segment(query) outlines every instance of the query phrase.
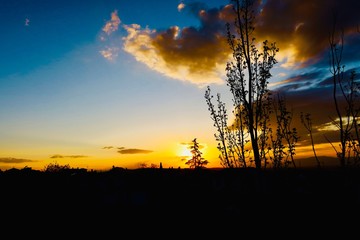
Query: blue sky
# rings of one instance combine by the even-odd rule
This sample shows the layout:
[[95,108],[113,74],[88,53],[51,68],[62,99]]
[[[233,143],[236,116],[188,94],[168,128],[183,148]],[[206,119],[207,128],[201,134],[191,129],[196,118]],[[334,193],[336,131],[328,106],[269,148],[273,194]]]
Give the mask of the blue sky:
[[[174,167],[183,166],[184,145],[195,137],[203,144],[205,157],[209,159],[211,166],[218,166],[216,143],[213,138],[214,131],[204,98],[205,86],[211,85],[213,92],[221,92],[226,102],[230,100],[225,82],[225,68],[229,52],[223,38],[226,29],[223,27],[229,11],[226,7],[229,1],[113,1],[46,1],[6,0],[0,2],[0,51],[2,55],[0,63],[0,168],[31,166],[38,169],[51,162],[69,163],[73,167],[106,168],[113,166],[135,167],[142,163],[151,163]],[[264,2],[262,21],[258,26],[259,31],[258,38],[276,41],[280,48],[279,63],[273,70],[271,82],[275,88],[287,93],[294,108],[310,112],[314,106],[301,96],[313,96],[315,100],[321,96],[328,76],[327,43],[327,28],[331,22],[331,9],[337,1],[279,1],[269,0]],[[355,10],[360,5],[357,1],[342,1],[339,11],[339,24],[346,30],[344,64],[350,69],[359,67],[359,34],[355,32],[360,20]],[[317,126],[328,123],[328,118],[323,111],[314,111]],[[317,99],[320,109],[327,109],[329,98]],[[130,149],[132,154],[124,154],[123,149]]]

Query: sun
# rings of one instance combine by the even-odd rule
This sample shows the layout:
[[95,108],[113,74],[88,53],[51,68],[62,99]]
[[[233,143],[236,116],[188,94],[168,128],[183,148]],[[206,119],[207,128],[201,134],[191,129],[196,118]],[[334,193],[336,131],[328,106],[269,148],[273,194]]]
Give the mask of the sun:
[[191,150],[190,150],[188,145],[181,144],[178,148],[177,152],[177,156],[184,158],[188,158],[192,157],[192,155]]

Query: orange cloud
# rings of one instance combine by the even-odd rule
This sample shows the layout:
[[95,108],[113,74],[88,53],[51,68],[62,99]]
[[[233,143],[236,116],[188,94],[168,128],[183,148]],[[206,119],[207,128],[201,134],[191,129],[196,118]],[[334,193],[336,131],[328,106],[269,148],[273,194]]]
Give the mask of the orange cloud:
[[[128,36],[124,38],[124,50],[134,56],[136,60],[145,64],[151,69],[163,74],[168,77],[179,80],[186,81],[202,86],[211,83],[222,83],[221,77],[227,57],[224,57],[225,53],[218,55],[214,52],[220,50],[220,46],[212,43],[201,45],[191,44],[176,37],[179,35],[179,28],[175,26],[162,33],[158,33],[154,30],[146,29],[141,29],[139,25],[134,24],[124,27],[128,32]],[[185,29],[181,32],[186,34],[189,30]],[[189,48],[186,50],[186,44],[189,44]],[[211,51],[212,46],[215,51]]]

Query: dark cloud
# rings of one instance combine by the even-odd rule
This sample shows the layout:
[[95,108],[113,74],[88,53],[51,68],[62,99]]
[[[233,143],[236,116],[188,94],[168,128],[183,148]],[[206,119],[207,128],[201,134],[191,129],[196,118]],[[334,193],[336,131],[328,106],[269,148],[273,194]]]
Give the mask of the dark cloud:
[[118,147],[110,146],[106,146],[108,147],[103,147],[103,149],[116,149],[118,153],[123,154],[145,154],[153,152],[152,150],[148,150],[133,148]]
[[133,148],[125,148],[118,150],[118,153],[123,154],[146,154],[151,153],[154,151],[150,150],[139,149]]
[[[293,126],[297,128],[300,139],[299,143],[306,145],[310,144],[310,138],[306,135],[308,135],[306,128],[302,125],[300,115],[302,113],[307,114],[307,113],[311,114],[311,118],[313,131],[313,136],[315,143],[328,143],[328,140],[335,142],[339,140],[338,132],[332,123],[332,120],[336,119],[337,116],[333,98],[333,90],[332,85],[327,83],[328,84],[322,84],[308,88],[297,89],[291,85],[288,85],[278,89],[277,92],[281,95],[285,97],[288,109],[293,112],[293,118],[292,122]],[[301,76],[295,77],[300,82],[304,82],[309,80],[301,80]],[[322,83],[329,82],[328,78],[324,78]],[[339,104],[344,104],[343,99]],[[295,86],[301,85],[300,83]]]
[[[336,16],[337,30],[343,29],[345,34],[351,36],[356,32],[356,28],[360,21],[359,15],[360,1],[354,0],[336,1],[338,0],[286,0],[282,1],[272,0],[267,0],[263,6],[261,14],[257,19],[256,32],[258,37],[277,42],[280,49],[294,48],[295,59],[298,64],[301,63],[308,65],[316,62],[323,57],[324,51],[327,51],[329,44],[329,34],[332,29],[334,20],[334,16]],[[352,42],[345,42],[349,44]]]
[[324,75],[324,71],[322,70],[313,70],[315,71],[311,71],[294,75],[275,83],[272,83],[271,86],[273,90],[282,92],[296,90],[313,87]]
[[4,157],[6,158],[0,158],[0,162],[3,163],[26,163],[37,162],[37,161],[26,159],[13,158],[9,157]]
[[69,158],[86,158],[89,156],[83,155],[69,155],[65,157]]
[[85,158],[89,156],[81,155],[65,155],[55,154],[50,157],[51,158],[55,159],[62,158]]
[[[334,123],[337,121],[337,116],[333,95],[333,89],[332,80],[329,74],[325,74],[322,69],[320,70],[292,76],[284,81],[286,83],[272,90],[272,97],[275,102],[278,96],[280,96],[285,98],[287,109],[292,115],[291,127],[295,127],[300,138],[298,142],[299,146],[309,146],[311,142],[308,131],[302,123],[301,120],[301,113],[306,114],[310,114],[312,125],[312,133],[315,144],[319,144],[326,143],[331,148],[330,142],[334,143],[339,141],[339,130]],[[338,100],[340,108],[343,113],[346,108],[344,97],[339,96]],[[346,79],[350,76],[350,72],[356,69],[350,69],[344,73],[344,78]],[[275,116],[271,117],[272,126],[276,126],[275,121]],[[357,76],[355,80],[360,80],[360,76]]]
[[[343,54],[344,58],[343,59],[345,64],[346,64],[350,63],[348,62],[359,61],[359,54],[353,54],[355,53],[359,53],[360,51],[360,29],[359,32],[357,34],[353,34],[348,36],[347,35],[344,41],[345,46],[343,50]],[[359,18],[359,25],[360,23],[360,16]]]
[[189,66],[189,72],[208,72],[215,68],[217,63],[225,61],[228,57],[229,52],[225,36],[225,23],[221,18],[221,10],[213,8],[207,11],[204,10],[199,12],[199,18],[201,22],[201,26],[199,28],[189,27],[184,28],[178,31],[174,28],[170,28],[166,31],[160,32],[155,34],[152,43],[157,49],[164,60],[171,65],[177,66],[177,64]]
[[[360,79],[360,67],[356,68],[352,68],[344,71],[343,76],[345,80],[348,79],[350,79],[352,71],[353,72],[355,72],[355,76],[354,80],[357,81],[359,81]],[[321,87],[326,87],[333,86],[333,80],[332,76],[326,77],[323,81],[319,82],[318,86]]]

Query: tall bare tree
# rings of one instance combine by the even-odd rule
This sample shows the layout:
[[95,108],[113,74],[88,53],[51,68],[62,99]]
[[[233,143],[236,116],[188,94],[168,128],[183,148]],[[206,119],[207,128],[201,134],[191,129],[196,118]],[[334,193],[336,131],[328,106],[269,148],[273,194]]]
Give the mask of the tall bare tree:
[[329,58],[330,72],[332,76],[333,84],[333,99],[336,113],[336,117],[331,119],[334,126],[337,127],[339,135],[339,148],[333,147],[335,150],[338,158],[340,162],[340,166],[343,167],[354,164],[356,165],[360,163],[360,140],[358,123],[360,115],[360,105],[359,98],[360,92],[359,83],[355,81],[355,71],[351,72],[350,76],[345,75],[345,66],[342,62],[344,43],[344,32],[342,31],[338,34],[336,34],[336,15],[334,19],[333,27],[329,35],[330,56]]
[[224,165],[229,167],[238,166],[247,166],[246,158],[250,164],[254,163],[256,168],[260,168],[267,163],[266,159],[268,148],[267,144],[270,131],[269,124],[270,123],[271,103],[270,92],[268,88],[268,81],[271,76],[270,71],[276,62],[275,56],[278,50],[275,44],[267,41],[260,43],[257,42],[254,36],[254,24],[256,13],[256,8],[255,1],[251,0],[232,0],[235,19],[233,24],[227,23],[227,34],[228,44],[232,52],[232,61],[228,63],[226,68],[227,76],[226,80],[232,94],[234,114],[235,118],[234,124],[227,124],[227,113],[224,111],[225,105],[218,94],[217,102],[218,112],[215,106],[211,101],[212,97],[209,86],[205,95],[214,124],[218,132],[215,136],[219,143],[219,148],[221,151],[221,160]]

